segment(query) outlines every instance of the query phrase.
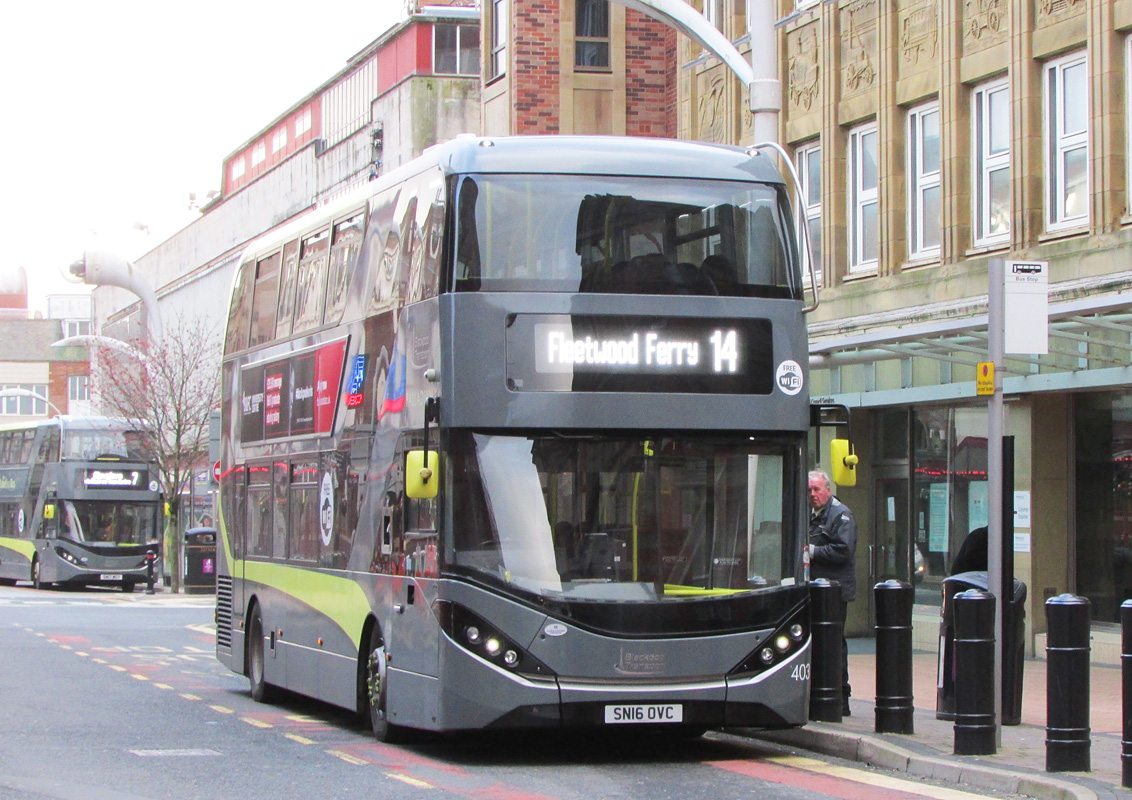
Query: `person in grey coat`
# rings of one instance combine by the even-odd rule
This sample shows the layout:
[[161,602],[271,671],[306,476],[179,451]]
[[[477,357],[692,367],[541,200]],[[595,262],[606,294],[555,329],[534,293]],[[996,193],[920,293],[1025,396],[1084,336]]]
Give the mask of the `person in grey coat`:
[[[808,493],[811,510],[809,530],[810,562],[810,579],[825,578],[839,583],[841,600],[840,608],[843,631],[847,613],[847,604],[855,599],[855,551],[857,536],[857,526],[851,510],[832,494],[832,483],[827,473],[815,469],[808,474]],[[842,662],[843,684],[843,715],[850,715],[849,700],[851,693],[848,670],[848,647],[843,633]]]

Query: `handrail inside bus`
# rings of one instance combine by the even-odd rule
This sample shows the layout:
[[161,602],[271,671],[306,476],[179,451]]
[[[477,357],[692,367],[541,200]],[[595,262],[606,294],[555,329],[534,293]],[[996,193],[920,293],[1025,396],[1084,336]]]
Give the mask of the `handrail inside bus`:
[[707,588],[670,584],[664,584],[664,594],[674,596],[717,596],[735,594],[745,590],[722,588]]
[[[819,290],[812,250],[812,246],[807,225],[799,224],[799,236],[801,248],[805,254],[814,298],[813,303],[803,308],[803,313],[809,313],[816,309],[820,303]],[[800,179],[792,160],[783,147],[778,142],[763,142],[754,144],[751,149],[758,150],[769,148],[778,153],[788,169],[794,184],[795,202],[800,210],[805,207],[801,192],[801,186]]]

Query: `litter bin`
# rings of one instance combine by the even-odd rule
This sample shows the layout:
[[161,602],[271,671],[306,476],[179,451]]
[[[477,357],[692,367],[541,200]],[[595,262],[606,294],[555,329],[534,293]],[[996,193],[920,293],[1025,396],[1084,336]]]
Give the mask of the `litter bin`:
[[216,577],[215,573],[216,563],[216,530],[212,528],[194,528],[186,531],[184,537],[185,576],[183,584],[185,592],[191,594],[205,594],[215,592]]
[[[943,602],[940,626],[940,649],[937,678],[937,719],[952,721],[955,717],[955,679],[956,671],[954,639],[954,596],[971,588],[988,591],[988,575],[986,571],[971,571],[944,578],[942,586]],[[1025,607],[1027,588],[1023,581],[1015,580],[1012,601],[1005,606],[1002,678],[1002,702],[1001,725],[1019,725],[1021,721]]]

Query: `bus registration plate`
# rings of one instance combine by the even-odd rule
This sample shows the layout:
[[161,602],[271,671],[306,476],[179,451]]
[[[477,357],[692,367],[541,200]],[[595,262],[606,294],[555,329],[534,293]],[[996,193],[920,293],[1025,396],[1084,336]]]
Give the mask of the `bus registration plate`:
[[110,574],[104,573],[99,576],[100,580],[105,581],[119,581],[123,579],[123,574]]
[[678,723],[682,722],[682,704],[633,704],[629,705],[605,705],[604,720],[606,724],[635,724]]

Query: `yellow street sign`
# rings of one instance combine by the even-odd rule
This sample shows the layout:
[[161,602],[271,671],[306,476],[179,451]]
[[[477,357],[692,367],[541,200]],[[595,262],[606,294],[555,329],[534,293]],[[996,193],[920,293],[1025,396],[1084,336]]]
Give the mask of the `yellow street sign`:
[[979,362],[977,366],[976,377],[976,393],[978,396],[991,395],[995,394],[995,367],[994,362]]

